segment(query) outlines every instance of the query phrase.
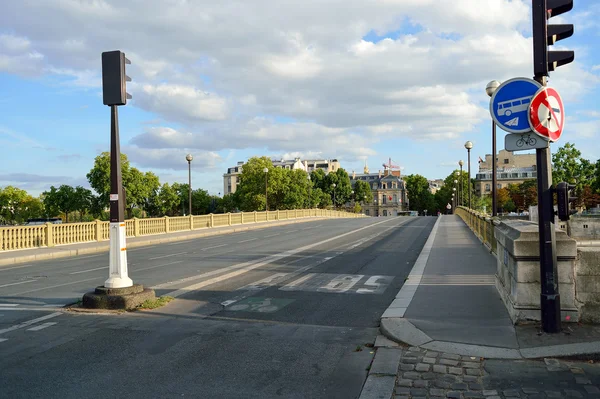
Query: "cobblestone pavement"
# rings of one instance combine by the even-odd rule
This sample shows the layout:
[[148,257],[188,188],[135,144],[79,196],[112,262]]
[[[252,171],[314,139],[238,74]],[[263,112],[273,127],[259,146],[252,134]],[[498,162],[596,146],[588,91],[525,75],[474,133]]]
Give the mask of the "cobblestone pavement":
[[442,353],[412,347],[403,349],[394,394],[394,399],[441,398],[466,399],[472,398],[495,399],[582,398],[600,398],[600,365],[583,362],[551,359],[537,360],[486,360],[481,358]]

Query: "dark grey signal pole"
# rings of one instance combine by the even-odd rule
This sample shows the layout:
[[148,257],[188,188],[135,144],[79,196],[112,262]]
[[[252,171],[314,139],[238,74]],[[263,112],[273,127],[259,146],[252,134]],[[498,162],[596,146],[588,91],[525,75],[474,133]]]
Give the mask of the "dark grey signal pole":
[[126,104],[127,99],[132,97],[126,91],[126,82],[131,80],[125,73],[125,64],[131,63],[121,51],[102,52],[103,104],[110,106],[111,114],[110,195],[109,199],[110,207],[110,226],[109,235],[110,243],[109,278],[105,281],[104,288],[124,288],[133,286],[133,282],[128,276],[126,248],[126,229],[124,217],[124,191],[122,183],[120,143],[118,120],[118,106]]
[[[497,159],[496,150],[496,125],[493,119],[492,121],[492,215],[493,217],[497,216]],[[501,84],[495,80],[488,83],[486,87],[486,93],[491,97],[495,91]]]
[[[554,214],[553,203],[553,192],[551,170],[551,153],[549,147],[536,150],[539,226],[540,277],[541,281],[541,316],[543,330],[548,333],[555,333],[560,332],[561,328],[559,283],[558,281]],[[532,0],[532,8],[533,46],[534,60],[534,79],[545,87],[547,83],[547,75],[557,67],[574,61],[574,53],[570,51],[548,51],[548,45],[565,38],[570,37],[573,33],[573,25],[547,25],[547,19],[571,10],[573,6],[573,0]]]

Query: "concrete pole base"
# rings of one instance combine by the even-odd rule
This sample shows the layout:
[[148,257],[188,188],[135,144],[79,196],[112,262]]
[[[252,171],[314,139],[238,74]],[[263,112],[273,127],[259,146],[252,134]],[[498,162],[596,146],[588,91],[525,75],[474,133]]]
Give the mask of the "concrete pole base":
[[155,299],[155,291],[151,289],[145,288],[141,284],[136,284],[132,286],[124,288],[109,288],[101,286],[96,287],[95,291],[87,293],[83,296],[83,300],[82,307],[90,309],[120,309],[129,310],[135,308],[147,300]]

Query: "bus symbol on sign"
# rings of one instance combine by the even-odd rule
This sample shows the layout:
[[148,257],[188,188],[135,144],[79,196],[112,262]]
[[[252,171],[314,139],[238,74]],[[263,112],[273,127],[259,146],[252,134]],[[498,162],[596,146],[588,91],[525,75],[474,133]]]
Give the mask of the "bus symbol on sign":
[[490,101],[490,113],[497,126],[510,133],[526,133],[531,131],[528,115],[532,99],[541,86],[538,82],[527,78],[514,78],[503,83],[496,89]]
[[531,97],[523,97],[516,99],[507,101],[499,102],[498,105],[497,112],[496,110],[498,116],[502,115],[506,116],[510,116],[514,113],[523,112],[527,112],[531,101]]

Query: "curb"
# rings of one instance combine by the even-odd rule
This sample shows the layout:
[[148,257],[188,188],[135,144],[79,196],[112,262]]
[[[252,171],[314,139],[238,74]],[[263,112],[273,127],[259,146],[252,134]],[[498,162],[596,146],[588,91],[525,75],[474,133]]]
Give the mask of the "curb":
[[[133,248],[186,240],[201,238],[211,236],[229,234],[243,231],[261,229],[277,226],[315,221],[334,218],[324,217],[318,218],[311,217],[307,218],[279,221],[273,225],[273,221],[265,222],[260,222],[250,225],[241,225],[231,226],[231,229],[216,231],[206,231],[203,229],[189,231],[189,234],[173,237],[169,237],[169,233],[165,233],[139,237],[156,237],[158,238],[145,240],[138,242],[127,242],[127,248]],[[109,251],[109,241],[101,241],[106,244],[97,245],[93,247],[74,249],[66,249],[66,247],[83,243],[59,245],[51,248],[56,250],[54,252],[39,254],[31,254],[4,259],[0,259],[0,267],[30,262],[69,257],[105,252]],[[41,249],[51,249],[47,247],[40,247],[31,249],[17,250],[14,252],[27,251],[33,251]],[[96,240],[89,243],[94,244],[98,243]],[[137,237],[131,237],[129,239],[139,238]]]

